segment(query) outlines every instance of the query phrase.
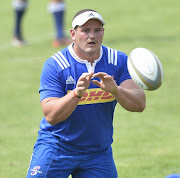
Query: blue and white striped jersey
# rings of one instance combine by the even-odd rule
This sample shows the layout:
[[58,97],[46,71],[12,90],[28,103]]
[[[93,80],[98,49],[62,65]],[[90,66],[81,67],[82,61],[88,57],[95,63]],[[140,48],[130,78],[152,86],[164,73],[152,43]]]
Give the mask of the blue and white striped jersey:
[[[51,125],[47,122],[45,118],[42,119],[40,125],[40,129],[49,132],[54,135],[60,138],[60,140],[64,143],[75,146],[83,150],[92,151],[100,151],[105,149],[112,144],[113,138],[113,117],[115,106],[117,102],[113,96],[109,93],[102,90],[95,85],[91,83],[89,87],[73,112],[66,120],[55,125]],[[106,47],[102,45],[101,50],[100,57],[91,65],[88,61],[80,59],[74,52],[72,45],[58,52],[49,58],[44,64],[41,76],[40,87],[39,91],[40,93],[40,100],[50,97],[62,97],[75,88],[78,80],[82,73],[94,71],[95,73],[100,72],[105,72],[113,76],[117,84],[120,85],[124,81],[131,78],[128,72],[127,67],[127,56],[125,53]]]

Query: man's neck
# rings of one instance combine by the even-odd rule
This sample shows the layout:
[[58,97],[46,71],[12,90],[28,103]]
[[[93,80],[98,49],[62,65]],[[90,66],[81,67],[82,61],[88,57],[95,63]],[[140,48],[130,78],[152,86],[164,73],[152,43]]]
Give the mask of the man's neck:
[[94,52],[89,52],[89,53],[82,50],[80,50],[80,48],[73,44],[73,48],[75,53],[80,59],[85,60],[91,63],[91,64],[95,62],[94,61],[98,59],[100,56],[100,49],[98,52],[92,53]]

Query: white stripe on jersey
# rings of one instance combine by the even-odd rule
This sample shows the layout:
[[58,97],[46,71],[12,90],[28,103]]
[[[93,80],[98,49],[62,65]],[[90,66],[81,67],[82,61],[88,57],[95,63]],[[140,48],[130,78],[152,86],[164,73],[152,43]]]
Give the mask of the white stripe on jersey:
[[108,51],[108,61],[109,65],[110,63],[117,66],[117,50],[115,50],[111,48],[107,47]]
[[60,57],[58,53],[57,53],[55,54],[54,54],[58,59],[64,67],[65,68],[67,68],[67,65],[66,64],[61,57],[61,55]]
[[64,68],[57,58],[56,56],[52,56],[60,66],[63,70]]
[[61,52],[59,50],[59,52],[55,54],[52,56],[60,66],[63,70],[64,69],[70,66],[70,65],[67,60]]
[[110,49],[111,55],[111,62],[113,65],[113,49]]
[[64,61],[68,67],[70,66],[69,62],[67,60],[62,53],[62,52],[59,51],[58,53]]
[[117,66],[117,50],[115,50],[115,58],[114,65]]
[[110,49],[111,48],[107,47],[108,51],[108,63],[111,63],[110,56]]

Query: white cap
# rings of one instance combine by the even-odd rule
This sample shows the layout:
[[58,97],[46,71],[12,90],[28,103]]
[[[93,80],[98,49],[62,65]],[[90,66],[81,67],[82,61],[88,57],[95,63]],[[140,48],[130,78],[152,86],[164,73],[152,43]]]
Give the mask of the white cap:
[[87,11],[83,13],[78,15],[79,16],[76,16],[72,22],[72,25],[73,29],[77,26],[81,26],[87,22],[87,21],[91,19],[95,19],[99,20],[104,26],[105,23],[102,17],[99,13],[92,11]]

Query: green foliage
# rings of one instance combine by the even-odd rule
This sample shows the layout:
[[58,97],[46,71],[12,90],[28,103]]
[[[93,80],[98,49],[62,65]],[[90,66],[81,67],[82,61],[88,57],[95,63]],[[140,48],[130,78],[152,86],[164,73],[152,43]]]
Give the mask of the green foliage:
[[[180,173],[180,119],[180,95],[179,91],[180,83],[179,77],[180,73],[179,69],[180,61],[179,57],[180,35],[179,21],[180,13],[179,9],[180,5],[180,0],[158,0],[145,1],[141,0],[125,1],[114,0],[110,1],[104,0],[92,0],[87,2],[79,0],[73,1],[67,0],[67,9],[65,23],[68,36],[71,25],[71,20],[76,12],[85,8],[91,8],[100,12],[106,21],[105,30],[105,35],[103,44],[130,54],[131,50],[137,47],[144,47],[153,51],[160,59],[164,68],[164,83],[158,90],[150,92],[146,90],[147,101],[147,105],[144,113],[134,113],[128,112],[119,106],[116,109],[114,121],[114,141],[113,145],[115,162],[116,162],[119,177],[126,178],[163,178],[167,175],[176,172]],[[31,1],[29,7],[23,22],[23,32],[28,45],[22,48],[13,48],[11,44],[12,30],[14,17],[10,2],[2,1],[0,8],[1,15],[0,44],[0,81],[1,85],[0,90],[0,119],[1,123],[0,128],[0,177],[5,178],[21,178],[25,177],[34,143],[36,140],[39,125],[42,115],[38,94],[40,75],[43,63],[48,58],[58,50],[51,47],[51,43],[55,35],[52,18],[47,11],[47,0],[42,5],[40,1]]]

